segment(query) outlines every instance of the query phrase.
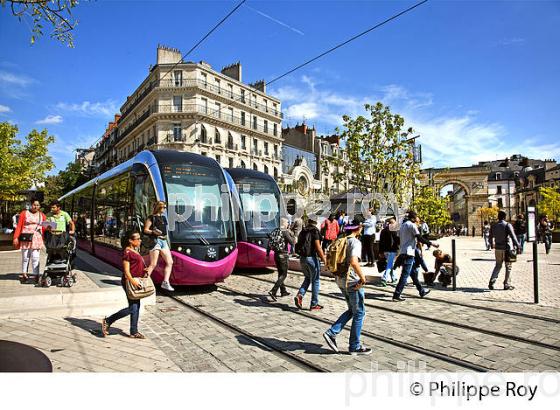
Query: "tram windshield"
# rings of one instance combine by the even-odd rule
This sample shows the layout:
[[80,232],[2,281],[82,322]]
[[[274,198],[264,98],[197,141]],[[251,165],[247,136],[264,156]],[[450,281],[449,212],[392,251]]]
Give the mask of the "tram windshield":
[[248,177],[237,178],[236,183],[243,211],[243,220],[246,226],[247,234],[250,237],[258,237],[265,236],[280,225],[280,193],[276,184],[272,180]]
[[164,164],[162,168],[162,172],[167,191],[168,207],[169,233],[172,241],[181,243],[200,242],[204,244],[234,240],[233,227],[229,197],[227,189],[221,189],[227,184],[220,169],[188,164]]

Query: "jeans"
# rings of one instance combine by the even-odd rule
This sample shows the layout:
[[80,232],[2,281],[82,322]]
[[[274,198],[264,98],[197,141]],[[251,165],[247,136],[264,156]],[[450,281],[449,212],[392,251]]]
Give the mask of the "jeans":
[[516,235],[517,237],[517,239],[520,245],[521,253],[523,252],[524,248],[525,238],[525,234],[520,234],[522,235]]
[[486,245],[486,250],[490,250],[490,247],[489,236],[487,235],[482,236],[484,237],[485,247]]
[[363,286],[357,290],[350,288],[346,288],[346,279],[337,277],[336,281],[345,298],[348,308],[327,331],[328,334],[334,337],[340,333],[348,321],[352,318],[352,323],[350,331],[349,350],[354,351],[361,347],[360,338],[364,317],[365,319],[365,306],[364,304],[365,294]]
[[279,288],[282,294],[287,294],[287,291],[284,282],[287,277],[288,269],[288,257],[287,253],[279,252],[275,252],[274,258],[275,262],[278,272],[278,279],[274,285],[271,292],[275,296]]
[[138,333],[138,324],[140,309],[140,300],[132,300],[128,299],[129,306],[120,310],[107,318],[106,317],[106,322],[108,326],[120,319],[121,319],[129,315],[131,316],[130,321],[130,334],[133,335]]
[[299,294],[303,297],[311,283],[312,289],[311,306],[318,305],[318,299],[320,284],[320,265],[318,257],[301,257],[300,262],[303,273],[305,277],[303,282],[299,290]]
[[495,283],[498,277],[503,264],[505,263],[506,272],[505,275],[504,286],[508,286],[510,285],[512,262],[505,262],[506,250],[501,250],[495,249],[495,255],[496,263],[494,268],[490,279],[490,283]]
[[40,274],[40,249],[22,249],[22,272],[27,275],[29,265],[29,261],[31,260],[33,272],[34,275],[39,276]]
[[549,254],[551,248],[552,238],[552,234],[545,234],[544,236],[543,234],[546,253],[547,254]]
[[385,252],[385,254],[387,261],[387,267],[385,271],[383,272],[382,279],[383,281],[387,282],[389,276],[390,274],[391,280],[395,280],[395,275],[393,269],[394,262],[396,257],[396,252]]
[[404,260],[402,270],[401,276],[398,283],[392,298],[399,298],[408,280],[409,276],[412,278],[414,284],[421,295],[424,291],[422,286],[418,279],[418,267],[414,268],[414,256],[409,256],[407,255]]

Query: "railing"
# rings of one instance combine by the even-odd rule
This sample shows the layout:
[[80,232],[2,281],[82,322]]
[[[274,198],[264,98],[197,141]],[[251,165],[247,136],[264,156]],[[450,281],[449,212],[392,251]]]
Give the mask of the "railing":
[[238,151],[238,144],[234,144],[233,142],[228,142],[226,146],[228,148],[226,149]]
[[158,82],[156,81],[152,81],[136,98],[122,113],[120,121],[121,121],[147,96],[154,88],[158,86]]
[[127,127],[124,131],[120,132],[117,141],[121,140],[140,124],[142,122],[146,119],[153,113],[154,109],[152,106],[151,106]]

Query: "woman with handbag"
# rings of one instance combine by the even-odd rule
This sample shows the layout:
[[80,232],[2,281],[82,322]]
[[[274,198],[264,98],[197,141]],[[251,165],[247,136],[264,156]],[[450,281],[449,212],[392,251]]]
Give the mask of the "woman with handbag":
[[33,268],[33,273],[39,281],[40,275],[40,251],[43,246],[43,229],[41,224],[46,220],[46,216],[40,211],[41,206],[39,200],[33,200],[31,206],[31,210],[23,210],[20,214],[17,226],[14,235],[13,244],[14,248],[22,250],[22,272],[21,281],[24,282],[28,280],[27,270],[30,260]]
[[164,214],[167,205],[162,200],[155,203],[152,215],[147,218],[144,228],[144,234],[150,236],[154,242],[154,246],[149,250],[150,258],[150,265],[147,271],[150,275],[157,265],[160,253],[164,261],[165,265],[163,275],[164,277],[160,287],[168,291],[174,291],[174,289],[170,283],[170,278],[172,270],[173,261],[168,242],[167,243],[168,224],[167,219]]
[[101,330],[103,337],[107,336],[109,332],[109,327],[116,321],[130,315],[130,336],[128,337],[142,339],[146,338],[138,331],[138,324],[140,309],[140,299],[149,296],[154,293],[154,288],[150,278],[146,271],[144,260],[138,251],[141,243],[141,237],[139,232],[131,231],[126,234],[125,238],[127,245],[123,254],[123,274],[121,283],[126,292],[129,306],[102,320]]

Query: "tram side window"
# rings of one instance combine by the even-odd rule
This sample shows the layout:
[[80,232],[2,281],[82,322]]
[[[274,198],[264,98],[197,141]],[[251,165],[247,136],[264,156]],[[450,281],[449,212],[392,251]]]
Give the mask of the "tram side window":
[[156,201],[156,197],[154,188],[151,179],[148,175],[140,175],[136,177],[134,185],[134,226],[140,231],[142,231],[146,218],[151,214]]
[[95,217],[94,228],[94,242],[117,249],[121,249],[120,239],[124,234],[127,228],[129,209],[129,192],[128,175],[125,175],[102,183],[97,189],[94,217]]
[[75,194],[74,199],[74,211],[72,217],[74,219],[76,227],[76,234],[79,239],[87,239],[90,234],[91,224],[92,188],[87,188]]

